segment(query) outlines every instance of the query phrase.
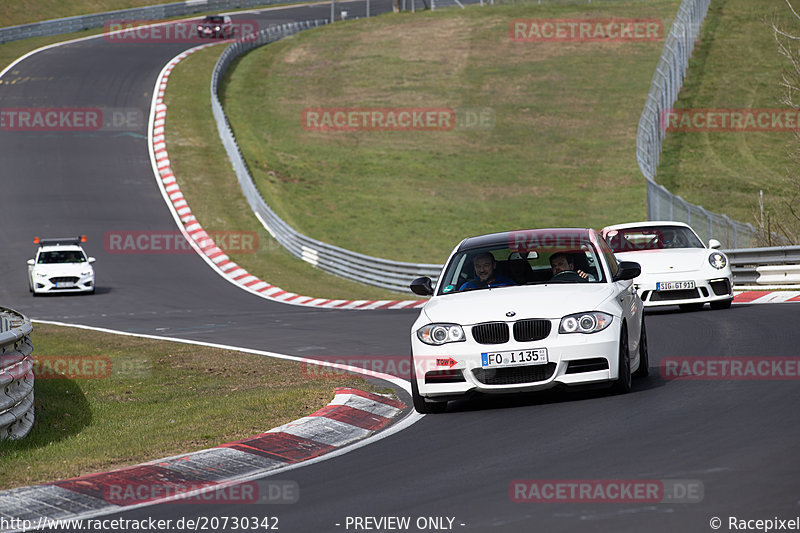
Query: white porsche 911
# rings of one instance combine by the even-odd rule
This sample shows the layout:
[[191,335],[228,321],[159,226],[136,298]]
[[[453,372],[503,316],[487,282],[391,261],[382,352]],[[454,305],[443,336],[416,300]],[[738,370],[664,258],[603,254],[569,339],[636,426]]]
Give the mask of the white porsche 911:
[[698,310],[708,302],[712,309],[725,309],[730,307],[733,300],[732,274],[728,258],[717,249],[721,246],[719,241],[711,239],[706,247],[691,227],[684,223],[669,221],[651,221],[608,226],[602,230],[603,237],[621,260],[638,262],[643,270],[634,282],[645,307],[678,305],[684,310]]
[[35,295],[46,293],[82,292],[95,293],[95,273],[91,264],[95,262],[95,257],[88,257],[80,244],[86,241],[86,236],[80,236],[75,238],[34,239],[34,243],[39,245],[36,257],[27,261],[28,271],[29,290]]
[[479,393],[507,393],[541,390],[561,386],[608,383],[621,393],[631,390],[631,374],[645,376],[648,372],[647,344],[642,303],[631,282],[641,271],[636,263],[620,262],[595,230],[588,229],[543,229],[499,233],[465,239],[453,250],[436,285],[427,277],[415,279],[410,288],[418,295],[431,295],[411,329],[411,384],[414,408],[423,414],[444,411],[448,401]]

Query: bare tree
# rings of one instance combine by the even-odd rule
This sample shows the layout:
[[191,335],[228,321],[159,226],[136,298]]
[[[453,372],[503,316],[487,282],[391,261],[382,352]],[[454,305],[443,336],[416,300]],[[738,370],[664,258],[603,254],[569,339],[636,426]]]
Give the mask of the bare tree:
[[[761,227],[762,235],[769,244],[773,244],[771,232],[776,229],[792,243],[797,244],[800,237],[800,176],[788,170],[788,185],[789,195],[779,199],[774,213],[767,213],[766,218],[769,227]],[[779,26],[777,22],[770,23],[778,48],[779,54],[788,60],[789,66],[783,71],[780,85],[783,87],[784,93],[781,102],[791,108],[800,111],[800,37],[797,33],[797,29],[789,30]],[[794,167],[800,168],[800,131],[795,130],[795,149],[790,155],[790,160],[794,162]],[[796,28],[800,27],[800,15],[789,0],[784,0],[793,18],[792,25]]]

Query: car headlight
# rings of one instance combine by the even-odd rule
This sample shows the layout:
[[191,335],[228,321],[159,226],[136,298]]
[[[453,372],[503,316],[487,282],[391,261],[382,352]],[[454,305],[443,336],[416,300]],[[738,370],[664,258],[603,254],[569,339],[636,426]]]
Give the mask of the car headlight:
[[716,269],[720,270],[725,268],[727,265],[727,258],[722,253],[718,252],[714,252],[709,255],[708,260],[710,265]]
[[465,341],[465,336],[462,327],[456,324],[442,323],[437,324],[431,324],[424,326],[417,331],[417,336],[421,342],[431,345],[441,345],[453,342],[461,342]]
[[92,274],[92,271],[86,271],[84,272],[80,272],[80,275],[83,276],[88,276]]
[[605,312],[593,312],[578,313],[566,316],[561,319],[559,329],[559,333],[592,333],[601,331],[606,328],[611,324],[613,317]]
[[215,31],[220,31],[221,27],[220,29],[220,26],[215,26]]
[[36,272],[35,274],[37,277],[44,278],[48,276],[48,274],[43,272]]
[[198,25],[197,28],[198,31],[202,31],[203,27],[202,25]]

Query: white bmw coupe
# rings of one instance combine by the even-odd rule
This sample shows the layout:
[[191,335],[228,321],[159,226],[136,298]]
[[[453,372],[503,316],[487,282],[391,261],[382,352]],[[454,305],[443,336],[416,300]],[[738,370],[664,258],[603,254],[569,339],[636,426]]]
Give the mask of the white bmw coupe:
[[706,247],[691,227],[684,223],[669,221],[652,221],[614,225],[602,229],[602,235],[620,260],[635,261],[641,265],[642,273],[634,282],[645,307],[679,305],[682,310],[699,310],[705,303],[709,303],[712,309],[725,309],[730,307],[733,300],[731,268],[727,257],[719,250],[721,243],[712,238]]
[[635,262],[619,262],[608,245],[594,229],[542,229],[499,233],[465,239],[452,252],[435,287],[428,277],[417,278],[410,287],[418,295],[431,295],[411,329],[412,363],[411,383],[414,407],[421,414],[445,411],[448,401],[480,393],[509,393],[541,390],[553,387],[607,383],[623,394],[631,389],[631,375],[647,376],[648,358],[642,303],[631,282],[641,271]]

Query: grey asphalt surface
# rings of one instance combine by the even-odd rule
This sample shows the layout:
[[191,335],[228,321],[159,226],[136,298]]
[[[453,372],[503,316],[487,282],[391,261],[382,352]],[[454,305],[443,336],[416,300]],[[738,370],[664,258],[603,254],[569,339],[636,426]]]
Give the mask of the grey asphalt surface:
[[[280,532],[355,531],[345,527],[346,516],[410,516],[414,531],[444,530],[416,528],[415,519],[429,516],[454,518],[454,531],[710,531],[709,520],[717,515],[728,532],[728,517],[790,519],[800,514],[800,417],[798,381],[668,381],[660,378],[657,366],[664,357],[798,356],[800,305],[776,304],[689,313],[658,311],[647,314],[652,376],[635,382],[633,394],[611,397],[602,392],[538,394],[455,403],[447,414],[427,416],[403,432],[339,457],[277,475],[299,482],[300,502],[292,505],[159,505],[111,516],[145,518],[278,516]],[[239,290],[213,272],[200,258],[192,255],[116,255],[103,252],[103,235],[110,230],[162,230],[175,227],[151,171],[144,123],[139,131],[88,133],[24,133],[0,131],[4,214],[3,218],[0,302],[31,317],[228,344],[305,356],[353,354],[399,355],[408,353],[408,329],[417,311],[367,312],[314,310],[272,303]],[[157,72],[186,44],[113,44],[97,38],[33,55],[4,77],[0,89],[2,107],[103,106],[140,109],[146,117]],[[700,503],[514,503],[509,497],[509,485],[516,479],[562,480],[591,479],[687,479],[702,482],[703,496]],[[97,257],[98,289],[96,296],[32,298],[27,291],[24,262],[36,252],[31,237],[81,234],[89,235],[88,253]],[[274,22],[326,17],[329,6],[286,9],[257,17]],[[373,2],[373,11],[387,4]]]

